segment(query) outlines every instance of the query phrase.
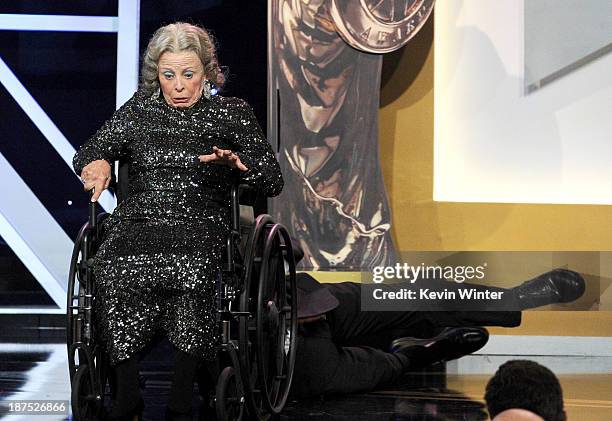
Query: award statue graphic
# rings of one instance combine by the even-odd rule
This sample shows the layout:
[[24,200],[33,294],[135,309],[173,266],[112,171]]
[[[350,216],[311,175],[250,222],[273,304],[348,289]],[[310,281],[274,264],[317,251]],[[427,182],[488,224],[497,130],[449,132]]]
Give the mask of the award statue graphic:
[[390,265],[396,261],[396,253],[390,231],[391,216],[379,165],[378,140],[378,113],[382,54],[402,47],[425,23],[433,8],[434,0],[269,0],[269,116],[268,135],[273,145],[279,145],[279,159],[286,181],[283,193],[271,202],[271,214],[286,226],[304,250],[303,268],[311,269],[361,270],[380,265]]

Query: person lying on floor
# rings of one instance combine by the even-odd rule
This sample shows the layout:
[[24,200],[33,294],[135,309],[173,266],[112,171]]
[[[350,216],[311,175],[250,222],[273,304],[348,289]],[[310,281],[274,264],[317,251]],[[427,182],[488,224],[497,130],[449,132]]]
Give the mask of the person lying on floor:
[[[515,308],[517,311],[361,311],[362,299],[362,284],[350,282],[322,284],[306,273],[297,274],[299,331],[296,361],[291,393],[294,397],[365,392],[396,384],[406,372],[417,370],[439,362],[453,360],[472,353],[483,347],[488,339],[488,331],[480,326],[517,327],[521,322],[521,310],[549,304],[574,301],[584,293],[585,283],[581,275],[570,270],[556,269],[509,289],[478,285],[468,286],[475,289],[503,292],[506,308]],[[467,286],[453,282],[428,280],[428,287],[452,289]]]

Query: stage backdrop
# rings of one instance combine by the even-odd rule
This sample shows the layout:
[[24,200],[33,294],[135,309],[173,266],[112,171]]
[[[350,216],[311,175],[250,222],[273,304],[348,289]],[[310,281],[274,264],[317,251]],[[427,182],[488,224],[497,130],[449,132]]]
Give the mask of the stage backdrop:
[[[399,0],[369,1],[327,0],[303,1],[269,0],[269,111],[268,137],[278,149],[280,162],[286,182],[283,193],[271,203],[271,213],[276,219],[285,224],[304,250],[305,256],[302,266],[306,268],[356,270],[391,264],[396,260],[396,251],[390,234],[391,216],[379,164],[378,131],[378,113],[382,54],[400,48],[414,36],[428,19],[433,7],[433,0]],[[385,150],[379,159],[389,159]]]

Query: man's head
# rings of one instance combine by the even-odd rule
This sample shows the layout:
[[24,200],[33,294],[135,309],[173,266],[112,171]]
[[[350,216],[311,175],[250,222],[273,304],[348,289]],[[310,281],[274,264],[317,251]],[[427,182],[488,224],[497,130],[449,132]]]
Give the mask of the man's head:
[[536,362],[524,360],[514,360],[503,364],[489,381],[486,387],[485,398],[491,419],[508,409],[524,409],[538,415],[547,421],[565,421],[566,417],[563,407],[563,401],[561,385],[552,371]]

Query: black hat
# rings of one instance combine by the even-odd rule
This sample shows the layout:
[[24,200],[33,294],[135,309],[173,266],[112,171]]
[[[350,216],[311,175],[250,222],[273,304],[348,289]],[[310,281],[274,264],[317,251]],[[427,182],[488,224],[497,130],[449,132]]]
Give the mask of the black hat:
[[305,318],[312,317],[324,314],[336,308],[339,304],[338,300],[325,286],[321,284],[309,274],[301,272],[296,274],[298,298],[298,318]]

